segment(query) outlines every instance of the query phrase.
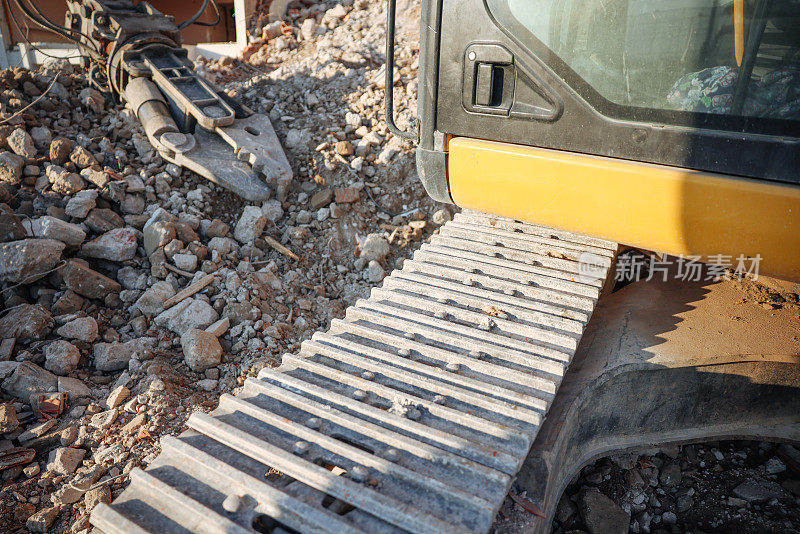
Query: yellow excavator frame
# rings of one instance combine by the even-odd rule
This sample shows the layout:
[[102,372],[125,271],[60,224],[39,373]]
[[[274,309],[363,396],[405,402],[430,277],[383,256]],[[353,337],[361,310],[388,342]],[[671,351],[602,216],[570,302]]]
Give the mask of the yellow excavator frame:
[[457,205],[533,223],[556,227],[673,255],[700,256],[706,261],[711,257],[729,256],[734,265],[739,255],[757,259],[760,273],[800,282],[800,187],[659,165],[461,137],[449,139],[448,174],[450,194]]

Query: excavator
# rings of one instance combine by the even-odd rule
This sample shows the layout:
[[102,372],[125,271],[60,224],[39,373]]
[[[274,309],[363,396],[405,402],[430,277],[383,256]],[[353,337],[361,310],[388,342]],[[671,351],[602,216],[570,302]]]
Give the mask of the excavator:
[[[394,123],[392,89],[386,91],[386,121],[393,134],[415,141],[418,174],[431,198],[463,209],[378,287],[273,369],[265,369],[236,395],[223,395],[215,412],[192,414],[182,435],[161,438],[162,453],[145,469],[133,469],[128,487],[110,504],[99,504],[90,521],[101,532],[453,532],[487,532],[513,483],[536,513],[532,532],[550,532],[559,496],[582,467],[602,456],[719,439],[754,439],[800,443],[800,320],[797,297],[800,254],[800,1],[790,0],[422,0],[418,122],[405,132]],[[292,174],[268,119],[230,99],[194,73],[180,42],[180,26],[147,4],[120,0],[68,0],[66,34],[84,49],[93,82],[135,110],[151,143],[162,155],[254,201],[287,184]],[[386,88],[393,85],[396,4],[387,0]]]

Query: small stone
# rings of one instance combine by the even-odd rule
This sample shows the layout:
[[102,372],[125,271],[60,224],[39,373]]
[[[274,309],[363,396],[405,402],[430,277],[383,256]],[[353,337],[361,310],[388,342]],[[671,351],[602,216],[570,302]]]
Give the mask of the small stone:
[[27,237],[27,233],[19,217],[5,205],[0,205],[0,242],[5,242],[21,240]]
[[284,211],[282,208],[282,204],[279,200],[275,199],[271,199],[266,201],[262,204],[261,210],[263,215],[270,221],[274,223],[284,216]]
[[45,363],[44,368],[58,375],[67,375],[73,372],[77,369],[80,358],[80,351],[73,345],[67,341],[57,340],[47,345],[44,349]]
[[70,155],[70,160],[77,166],[82,169],[88,167],[98,164],[96,158],[85,148],[77,144]]
[[773,457],[768,460],[765,465],[765,469],[767,474],[777,474],[782,473],[786,471],[786,466],[778,457]]
[[139,413],[132,418],[127,424],[122,427],[121,432],[126,433],[131,432],[137,429],[141,426],[146,422],[146,413]]
[[126,187],[126,193],[132,194],[133,193],[142,193],[146,191],[145,183],[139,175],[126,175],[124,180]]
[[66,290],[53,305],[53,312],[57,315],[68,314],[78,312],[82,307],[85,300],[71,290]]
[[97,166],[94,166],[85,168],[80,171],[80,175],[87,181],[95,185],[99,188],[102,189],[106,188],[111,180],[109,174],[104,171]]
[[732,506],[738,508],[746,507],[748,502],[744,499],[742,499],[734,497],[728,497],[726,503],[728,506]]
[[143,241],[145,250],[148,256],[155,252],[158,248],[166,246],[170,242],[176,237],[175,225],[170,221],[156,221],[151,224],[146,224],[143,231]]
[[229,233],[230,229],[228,225],[218,219],[212,219],[208,225],[205,231],[206,236],[210,238],[221,238],[225,237]]
[[451,212],[447,209],[442,209],[435,211],[432,217],[432,222],[437,225],[442,225],[451,220],[452,220],[452,216]]
[[759,479],[747,480],[733,489],[733,494],[751,503],[761,504],[766,502],[773,498],[782,499],[789,497],[788,493],[777,483],[769,480]]
[[680,495],[676,500],[676,508],[679,513],[682,513],[693,508],[694,504],[694,500],[690,496],[686,495]]
[[97,90],[88,86],[78,94],[81,104],[96,114],[100,114],[105,108],[105,100],[102,94]]
[[[115,421],[118,415],[118,409],[111,409],[93,414],[90,420],[90,425],[95,428],[102,430],[109,428]],[[95,454],[95,463],[103,463],[99,450]]]
[[[358,113],[347,112],[345,116],[345,123],[356,128],[360,127],[362,124],[362,118]],[[333,10],[328,10],[331,11]]]
[[21,128],[16,128],[7,139],[7,143],[13,152],[25,158],[35,158],[37,153],[34,141],[28,132]]
[[49,456],[47,469],[55,473],[65,475],[69,475],[73,474],[83,459],[86,453],[85,449],[69,447],[61,447],[52,451]]
[[65,163],[69,157],[70,151],[70,141],[65,138],[57,137],[51,142],[49,150],[49,158],[51,162],[56,165],[61,165]]
[[81,251],[84,256],[118,262],[122,262],[130,260],[135,257],[137,246],[137,231],[132,228],[126,227],[112,230],[87,243],[82,247]]
[[668,488],[676,486],[681,483],[682,477],[680,466],[677,464],[668,464],[662,468],[658,478],[663,486]]
[[181,337],[181,344],[184,355],[184,360],[191,369],[198,372],[218,365],[221,361],[222,349],[218,339],[214,334],[200,330],[196,328],[192,328],[187,330]]
[[623,454],[619,455],[610,457],[610,460],[622,469],[625,470],[632,470],[637,464],[638,454]]
[[66,377],[60,376],[62,377],[58,377],[57,388],[57,392],[67,393],[68,397],[70,401],[91,396],[91,389],[80,380],[76,378]]
[[11,152],[5,151],[0,152],[0,181],[4,182],[11,185],[18,185],[22,178],[23,169],[25,164],[24,158]]
[[213,334],[218,338],[224,335],[227,331],[230,326],[230,322],[231,322],[229,317],[224,317],[217,321],[205,329],[205,331]]
[[223,317],[228,318],[233,325],[237,325],[244,321],[254,321],[257,317],[257,309],[249,302],[242,303],[236,302],[228,302],[222,312]]
[[185,271],[191,272],[195,272],[197,268],[198,262],[198,258],[193,254],[175,254],[173,257],[173,261],[176,267]]
[[180,335],[193,328],[200,329],[204,329],[219,319],[219,315],[210,304],[203,300],[190,298],[179,303],[155,317],[154,322],[159,326],[165,327]]
[[630,521],[630,517],[623,509],[602,493],[592,490],[584,490],[579,494],[578,506],[580,514],[587,528],[591,534],[627,534]]
[[558,521],[563,524],[578,513],[578,508],[565,493],[560,499],[557,505],[555,516]]
[[129,194],[124,197],[124,198],[120,204],[120,209],[123,213],[128,214],[138,215],[143,213],[146,205],[143,195]]
[[113,390],[108,396],[106,401],[106,405],[110,408],[115,408],[119,406],[130,396],[130,392],[128,388],[122,385],[120,385]]
[[31,533],[44,534],[48,532],[51,526],[60,512],[60,507],[56,506],[52,506],[41,510],[30,516],[26,521],[25,526]]
[[17,414],[13,404],[8,403],[0,404],[0,433],[9,433],[15,431],[19,426],[19,422],[17,418]]
[[309,17],[304,20],[301,25],[300,29],[300,33],[305,40],[311,40],[314,36],[317,28],[317,24],[315,18]]
[[335,150],[339,155],[344,156],[349,156],[354,154],[354,148],[351,142],[346,140],[337,142],[335,146]]
[[360,156],[355,158],[351,161],[350,166],[353,169],[358,172],[360,172],[364,169],[365,159]]
[[96,205],[97,192],[94,190],[90,190],[86,191],[80,191],[67,202],[65,209],[65,213],[67,216],[82,219],[86,218],[89,213]]
[[74,425],[63,429],[60,435],[60,442],[62,446],[68,446],[72,444],[77,439],[78,435],[78,427]]
[[56,330],[60,336],[70,339],[74,339],[90,343],[94,342],[98,337],[98,323],[93,317],[83,317],[72,320],[66,323]]
[[60,219],[49,216],[43,216],[37,220],[39,231],[39,235],[44,238],[57,240],[62,242],[69,246],[77,246],[84,242],[86,234],[80,226],[66,222]]
[[35,477],[40,473],[41,469],[39,463],[32,463],[23,469],[23,473],[24,473],[26,477],[31,478]]
[[184,222],[175,222],[176,233],[176,237],[181,241],[186,244],[196,241],[200,241],[199,237],[192,227],[188,224]]
[[119,293],[122,288],[117,282],[101,274],[78,262],[73,260],[68,262],[61,272],[62,276],[67,287],[78,294],[88,298],[103,299],[110,293]]
[[52,141],[52,134],[49,128],[42,126],[32,127],[30,133],[31,137],[33,140],[36,147],[41,150],[48,150]]
[[642,477],[638,470],[634,468],[627,470],[624,474],[624,478],[629,487],[634,488],[641,488],[647,486],[647,484]]
[[23,239],[23,240],[0,243],[0,279],[6,282],[17,283],[21,282],[31,283],[47,275],[61,260],[61,254],[65,247],[65,243],[51,239]]
[[124,220],[116,213],[112,210],[103,208],[94,208],[89,213],[84,222],[93,232],[100,234],[107,232],[116,228],[123,227],[125,224]]
[[7,314],[0,319],[0,337],[5,338],[16,338],[18,342],[22,342],[33,341],[41,339],[49,334],[53,324],[52,314],[40,305],[23,304],[18,307],[11,308]]
[[72,195],[80,191],[86,187],[86,181],[78,174],[66,171],[63,169],[59,172],[53,170],[53,165],[47,170],[47,175],[51,183],[52,190],[62,195]]
[[378,283],[382,281],[385,275],[384,270],[378,262],[374,260],[371,260],[368,265],[366,269],[366,273],[368,281],[372,283]]
[[252,243],[260,236],[267,222],[267,218],[263,214],[260,208],[253,206],[246,206],[243,211],[241,216],[234,230],[234,236],[236,240],[243,244]]
[[351,187],[346,188],[341,188],[334,191],[335,202],[338,204],[348,204],[353,203],[358,201],[360,194],[359,189]]
[[133,354],[133,350],[126,343],[96,343],[93,347],[94,367],[100,371],[109,372],[126,369]]
[[218,386],[218,380],[214,379],[202,379],[195,383],[198,389],[209,392],[216,390]]
[[151,316],[161,313],[163,310],[163,304],[166,300],[175,295],[175,291],[173,287],[169,282],[163,281],[159,281],[154,284],[142,294],[136,302],[134,306],[146,315]]
[[324,188],[314,194],[311,198],[311,206],[313,210],[317,210],[324,207],[328,206],[333,200],[334,192],[328,188]]
[[18,437],[19,442],[24,444],[29,441],[34,440],[44,435],[56,425],[56,419],[50,419],[40,423],[36,424],[28,428],[21,434]]
[[374,234],[369,234],[361,245],[361,251],[360,258],[363,258],[367,262],[374,260],[380,262],[384,260],[391,250],[388,241],[380,234],[372,233]]
[[112,499],[112,492],[107,484],[86,492],[84,496],[84,501],[87,512],[90,512],[97,504],[104,503],[110,503]]

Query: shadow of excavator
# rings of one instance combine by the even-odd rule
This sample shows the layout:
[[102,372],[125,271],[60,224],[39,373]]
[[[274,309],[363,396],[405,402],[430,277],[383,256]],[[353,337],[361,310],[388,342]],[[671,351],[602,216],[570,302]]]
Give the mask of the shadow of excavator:
[[795,308],[767,310],[746,295],[738,281],[696,282],[651,280],[633,283],[601,299],[518,480],[548,517],[539,521],[536,532],[547,532],[559,497],[575,473],[599,457],[656,446],[734,438],[800,442],[800,319]]

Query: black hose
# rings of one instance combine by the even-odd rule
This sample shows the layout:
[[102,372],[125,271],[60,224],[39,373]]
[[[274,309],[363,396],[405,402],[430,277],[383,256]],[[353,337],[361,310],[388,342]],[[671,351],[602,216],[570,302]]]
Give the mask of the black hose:
[[198,20],[208,7],[209,0],[204,0],[200,8],[196,14],[188,20],[181,23],[177,26],[180,31],[194,24],[195,25],[210,27],[216,26],[221,20],[221,14],[218,6],[215,0],[210,0],[213,6],[217,16],[216,22],[198,22]]
[[59,59],[70,59],[74,57],[81,57],[79,56],[67,56],[63,57],[59,56],[54,56],[43,51],[38,47],[31,42],[27,35],[27,32],[23,30],[18,22],[14,13],[13,9],[9,9],[9,13],[11,17],[12,21],[22,37],[28,44],[32,48],[36,50],[43,55],[50,58]]
[[[32,13],[29,7],[24,4],[24,0],[14,0],[14,4],[21,10],[24,15],[36,24],[45,29],[58,34],[79,45],[86,46],[90,43],[92,49],[95,53],[99,54],[96,44],[87,36],[78,30],[71,30],[56,24],[48,18],[31,2],[33,8],[37,14]],[[83,43],[67,32],[72,31],[86,38],[87,42]]]

